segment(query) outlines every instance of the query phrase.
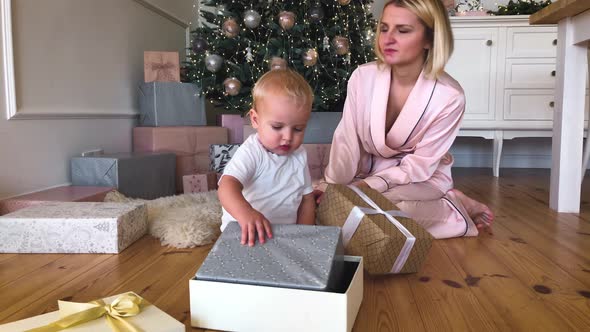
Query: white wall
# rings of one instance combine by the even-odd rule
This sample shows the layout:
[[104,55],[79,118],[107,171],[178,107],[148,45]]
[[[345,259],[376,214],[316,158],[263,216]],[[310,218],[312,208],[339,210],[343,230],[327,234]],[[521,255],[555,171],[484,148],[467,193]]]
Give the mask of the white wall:
[[[185,46],[185,28],[136,1],[130,0],[55,0],[49,1],[27,0],[12,0],[13,37],[18,113],[25,114],[32,111],[44,112],[50,115],[57,112],[67,112],[83,116],[97,113],[107,118],[58,118],[47,120],[6,120],[4,81],[0,83],[0,199],[55,186],[69,182],[69,158],[86,150],[101,148],[108,152],[131,151],[131,132],[134,122],[133,118],[109,118],[109,114],[131,114],[137,112],[137,85],[143,81],[143,50],[177,50],[182,52]],[[169,2],[159,1],[159,7],[166,9],[169,3],[175,14],[192,13],[193,0],[177,0]]]

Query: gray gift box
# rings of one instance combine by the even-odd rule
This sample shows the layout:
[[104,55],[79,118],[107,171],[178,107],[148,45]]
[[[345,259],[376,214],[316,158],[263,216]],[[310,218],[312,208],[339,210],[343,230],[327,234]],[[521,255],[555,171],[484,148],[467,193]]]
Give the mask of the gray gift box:
[[80,186],[106,186],[115,187],[124,195],[135,198],[154,199],[159,197],[175,195],[175,179],[176,155],[171,153],[133,152],[135,153],[122,153],[98,155],[82,157],[72,157],[71,162],[71,170],[72,184]]
[[200,96],[200,90],[196,84],[189,83],[167,82],[150,82],[148,83],[142,83],[139,88],[139,108],[140,112],[139,121],[139,126],[183,126],[206,125],[205,108],[204,96]]
[[311,290],[328,291],[333,289],[337,283],[343,266],[343,250],[340,227],[304,225],[272,225],[273,237],[262,244],[257,243],[252,247],[240,244],[241,228],[237,222],[232,222],[226,226],[224,231],[211,250],[209,254],[196,274],[197,279],[203,280]]

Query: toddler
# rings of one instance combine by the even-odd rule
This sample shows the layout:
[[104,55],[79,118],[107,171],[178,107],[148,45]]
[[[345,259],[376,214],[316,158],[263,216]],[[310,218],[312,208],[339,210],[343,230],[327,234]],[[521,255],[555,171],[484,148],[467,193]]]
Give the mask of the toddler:
[[301,146],[307,122],[310,115],[313,98],[312,89],[302,76],[291,70],[278,69],[269,71],[258,80],[253,89],[253,104],[249,114],[252,125],[257,132],[246,139],[226,166],[219,183],[218,195],[223,208],[221,231],[230,223],[236,221],[241,225],[241,243],[253,246],[257,237],[261,244],[265,242],[265,237],[272,238],[271,224],[315,224],[315,203],[305,149]]

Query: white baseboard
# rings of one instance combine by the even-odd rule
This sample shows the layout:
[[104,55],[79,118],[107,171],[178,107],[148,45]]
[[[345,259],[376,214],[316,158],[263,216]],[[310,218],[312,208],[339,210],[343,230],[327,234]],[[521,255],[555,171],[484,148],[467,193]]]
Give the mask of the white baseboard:
[[[519,154],[517,155],[503,154],[501,159],[500,168],[551,168],[551,155],[525,155]],[[478,167],[491,168],[493,163],[492,160],[492,154],[459,154],[455,153],[453,156],[455,160],[453,167]]]

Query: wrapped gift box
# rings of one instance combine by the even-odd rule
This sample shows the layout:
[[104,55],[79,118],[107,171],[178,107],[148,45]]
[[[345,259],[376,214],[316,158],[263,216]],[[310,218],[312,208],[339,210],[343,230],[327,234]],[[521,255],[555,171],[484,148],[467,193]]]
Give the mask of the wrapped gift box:
[[228,128],[209,126],[200,126],[198,127],[135,127],[133,130],[133,150],[137,152],[146,151],[167,151],[175,153],[177,157],[176,166],[176,184],[177,192],[181,192],[183,188],[183,176],[192,174],[209,172],[211,164],[209,154],[211,145],[220,144],[226,144],[228,139]]
[[406,216],[389,200],[373,189],[341,185],[329,185],[317,210],[317,219],[321,225],[338,226],[342,227],[344,247],[347,254],[364,257],[366,270],[371,274],[406,273],[418,272],[432,244],[432,236],[423,228],[414,221]]
[[29,206],[52,201],[75,202],[102,202],[106,194],[115,188],[111,187],[72,186],[71,186],[62,186],[33,193],[10,198],[0,201],[0,216]]
[[[175,319],[152,304],[147,303],[142,306],[141,312],[135,316],[127,317],[123,319],[141,331],[166,332],[185,332],[185,326]],[[54,322],[65,316],[78,312],[80,309],[71,307],[85,306],[89,307],[92,305],[59,301],[59,310],[45,314],[14,322],[2,325],[0,325],[0,332],[6,332],[23,331],[44,326]],[[101,317],[69,328],[65,331],[83,331],[112,332],[113,330],[108,324],[105,317]],[[103,299],[106,304],[108,305],[125,293]],[[136,296],[136,293],[130,293]]]
[[335,289],[331,291],[322,291],[285,288],[202,280],[195,278],[189,281],[191,326],[200,328],[216,330],[256,332],[273,331],[291,332],[308,331],[337,332],[351,332],[363,298],[363,257],[343,256],[343,268]]
[[146,205],[123,203],[85,202],[50,202],[28,207],[0,217],[0,252],[5,253],[119,253],[142,236],[147,233],[147,210]]
[[200,90],[197,85],[190,83],[158,82],[153,82],[149,83],[142,83],[139,88],[139,126],[181,126],[202,125],[206,124],[204,97],[200,95]]
[[228,128],[229,135],[229,139],[228,143],[233,144],[239,144],[243,143],[244,139],[243,128],[244,130],[244,119],[241,115],[231,114],[222,114],[217,116],[217,121],[218,125],[223,127]]
[[77,186],[108,186],[117,188],[120,192],[129,197],[151,199],[175,194],[175,179],[176,157],[173,153],[166,153],[136,152],[134,153],[126,153],[108,154],[84,157],[75,157],[71,159],[71,171],[72,183]]
[[238,144],[211,144],[209,152],[210,166],[210,170],[219,173],[223,173],[224,168],[235,153],[240,145]]
[[330,150],[331,144],[302,144],[306,150],[307,154],[307,159],[311,177],[312,181],[316,182],[324,178],[324,171],[328,163],[330,154]]
[[190,193],[194,193],[205,192],[217,189],[218,174],[214,172],[206,172],[208,173],[187,175],[183,176],[183,191],[185,194]]
[[180,73],[179,52],[146,51],[144,54],[144,78],[145,82],[180,82]]
[[309,225],[272,225],[273,235],[264,245],[258,244],[252,247],[245,246],[240,243],[241,235],[241,228],[237,222],[228,224],[195,276],[200,280],[219,281],[292,288],[319,290],[326,290],[331,289],[331,285],[336,282],[335,276],[341,275],[343,249],[341,239],[340,228]]

